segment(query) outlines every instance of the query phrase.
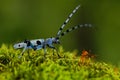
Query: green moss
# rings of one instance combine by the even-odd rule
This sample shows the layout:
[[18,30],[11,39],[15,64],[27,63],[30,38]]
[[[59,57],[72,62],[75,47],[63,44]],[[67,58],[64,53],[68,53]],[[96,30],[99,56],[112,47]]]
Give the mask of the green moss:
[[59,48],[59,52],[62,57],[63,58],[58,58],[58,57],[55,51],[53,56],[53,50],[49,49],[46,51],[48,51],[45,59],[43,56],[45,51],[41,50],[36,51],[30,50],[28,54],[27,51],[24,54],[21,58],[18,58],[19,54],[20,54],[21,50],[15,50],[11,47],[13,46],[2,45],[0,49],[0,80],[120,80],[120,76],[119,69],[114,67],[113,65],[107,64],[103,62],[92,61],[90,58],[89,62],[83,63],[79,61],[80,57],[81,56],[76,56],[76,51],[72,52],[64,52],[63,48],[61,47]]

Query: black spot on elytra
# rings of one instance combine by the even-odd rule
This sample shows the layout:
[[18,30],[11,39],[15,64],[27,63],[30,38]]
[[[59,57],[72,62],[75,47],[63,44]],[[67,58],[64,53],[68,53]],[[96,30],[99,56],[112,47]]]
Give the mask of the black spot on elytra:
[[23,42],[27,44],[27,46],[31,46],[29,45],[31,44],[29,40],[26,40]]
[[27,40],[24,40],[24,43],[27,43]]
[[40,41],[36,41],[37,45],[41,45],[41,42]]
[[27,44],[27,46],[30,46],[30,41],[28,41]]
[[17,46],[20,47],[20,44]]

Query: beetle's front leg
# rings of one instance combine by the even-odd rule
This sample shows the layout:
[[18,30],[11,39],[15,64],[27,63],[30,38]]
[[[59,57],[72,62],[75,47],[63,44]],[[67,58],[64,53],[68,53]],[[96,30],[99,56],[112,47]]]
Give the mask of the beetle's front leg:
[[54,51],[55,49],[59,58],[61,57],[59,54],[57,49],[52,45],[49,45],[47,46],[53,49],[53,54],[54,56]]

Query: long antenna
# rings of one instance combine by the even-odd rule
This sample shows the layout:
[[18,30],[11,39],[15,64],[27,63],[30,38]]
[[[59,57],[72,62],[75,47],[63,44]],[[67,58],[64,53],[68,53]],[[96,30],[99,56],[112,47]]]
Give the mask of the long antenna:
[[60,36],[61,33],[66,24],[68,23],[70,19],[73,15],[78,9],[80,6],[79,4],[72,12],[68,17],[64,23],[62,25],[59,30],[57,34],[57,36]]
[[57,37],[58,39],[62,36],[63,36],[72,31],[81,27],[92,27],[92,25],[90,24],[81,24],[79,25],[78,25],[74,27],[68,29],[64,32],[63,32]]

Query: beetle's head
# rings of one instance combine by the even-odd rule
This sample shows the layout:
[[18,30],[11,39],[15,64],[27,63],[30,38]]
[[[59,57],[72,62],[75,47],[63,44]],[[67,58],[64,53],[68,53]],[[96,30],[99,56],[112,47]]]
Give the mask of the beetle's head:
[[52,38],[53,43],[58,44],[60,44],[59,38]]

